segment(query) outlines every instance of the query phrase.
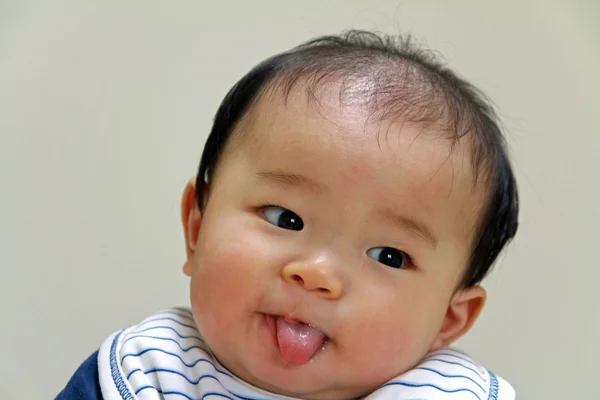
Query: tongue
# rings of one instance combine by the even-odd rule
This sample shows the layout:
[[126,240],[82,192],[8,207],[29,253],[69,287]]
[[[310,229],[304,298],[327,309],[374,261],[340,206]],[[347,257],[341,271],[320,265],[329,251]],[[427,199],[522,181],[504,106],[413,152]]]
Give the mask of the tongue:
[[308,362],[323,344],[325,340],[325,335],[315,328],[303,323],[291,321],[287,321],[280,317],[276,319],[277,339],[282,357],[289,362],[300,365]]

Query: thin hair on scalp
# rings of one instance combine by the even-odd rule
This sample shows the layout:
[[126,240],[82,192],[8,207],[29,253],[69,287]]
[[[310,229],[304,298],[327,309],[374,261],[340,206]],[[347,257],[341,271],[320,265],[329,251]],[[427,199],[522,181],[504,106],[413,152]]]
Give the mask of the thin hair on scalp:
[[238,81],[225,96],[218,109],[202,155],[197,176],[196,193],[198,203],[202,211],[206,201],[204,176],[211,180],[222,156],[236,128],[263,94],[269,91],[280,91],[287,99],[294,88],[303,85],[312,100],[318,102],[318,90],[333,82],[340,85],[340,104],[358,104],[368,109],[374,121],[401,120],[440,132],[449,139],[453,148],[462,138],[467,137],[470,145],[474,184],[484,184],[488,189],[488,200],[480,216],[477,230],[474,234],[473,251],[459,287],[468,287],[478,284],[487,275],[502,250],[517,233],[519,204],[517,186],[507,153],[498,118],[489,100],[479,89],[460,77],[440,62],[436,52],[420,48],[410,36],[393,36],[352,29],[340,35],[323,36],[271,57],[260,63]]

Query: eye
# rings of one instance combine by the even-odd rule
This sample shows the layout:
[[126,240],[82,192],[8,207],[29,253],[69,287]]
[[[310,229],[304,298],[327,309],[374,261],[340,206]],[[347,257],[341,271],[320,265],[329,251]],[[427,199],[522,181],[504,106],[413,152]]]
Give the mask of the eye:
[[381,263],[390,267],[399,269],[404,268],[407,266],[409,259],[407,255],[403,252],[399,250],[393,248],[387,247],[376,247],[368,250],[367,255],[372,258]]
[[299,231],[303,229],[304,224],[302,220],[298,215],[291,211],[281,207],[273,206],[269,206],[264,208],[263,213],[268,222],[275,226],[285,229]]

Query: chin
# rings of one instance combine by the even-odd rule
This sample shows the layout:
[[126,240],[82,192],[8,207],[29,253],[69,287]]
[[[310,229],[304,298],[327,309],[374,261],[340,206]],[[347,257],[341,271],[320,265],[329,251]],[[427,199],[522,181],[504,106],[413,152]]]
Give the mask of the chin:
[[[275,394],[291,397],[312,400],[342,400],[360,397],[369,393],[378,387],[379,385],[367,388],[354,387],[350,388],[346,386],[342,389],[324,385],[320,387],[321,379],[318,378],[324,376],[314,369],[309,372],[306,369],[307,365],[299,366],[290,366],[282,368],[271,363],[268,366],[263,363],[258,365],[248,366],[248,370],[252,369],[253,373],[246,377],[245,381],[254,386]],[[305,370],[301,371],[303,367]]]

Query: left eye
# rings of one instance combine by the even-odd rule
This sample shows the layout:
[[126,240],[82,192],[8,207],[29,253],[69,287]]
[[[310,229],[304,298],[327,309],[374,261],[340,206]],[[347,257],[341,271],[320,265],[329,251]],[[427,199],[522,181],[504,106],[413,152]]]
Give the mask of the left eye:
[[406,267],[407,261],[407,255],[401,251],[393,248],[387,247],[376,247],[368,250],[367,255],[372,258],[381,263],[390,267],[400,269]]
[[298,215],[291,211],[282,207],[272,206],[264,208],[263,213],[268,222],[278,227],[285,229],[298,231],[302,230],[304,225],[302,219]]

